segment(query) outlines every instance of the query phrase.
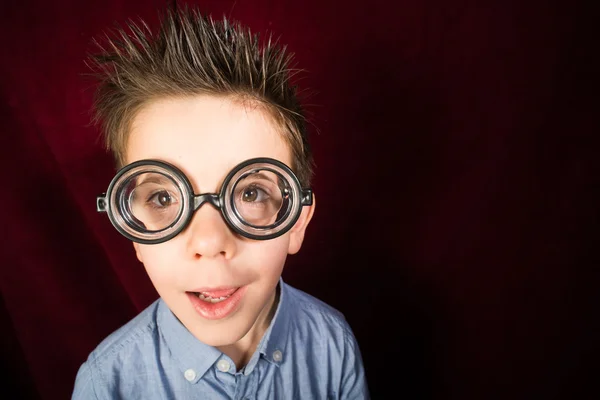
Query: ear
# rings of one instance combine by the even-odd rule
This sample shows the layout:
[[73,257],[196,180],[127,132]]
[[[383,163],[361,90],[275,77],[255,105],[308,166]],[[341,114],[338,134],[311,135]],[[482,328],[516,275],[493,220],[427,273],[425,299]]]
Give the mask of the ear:
[[288,254],[296,254],[300,249],[303,242],[304,236],[308,225],[313,216],[316,205],[316,198],[313,193],[313,198],[312,205],[308,206],[304,206],[301,214],[294,226],[290,231]]
[[135,250],[136,254],[137,257],[140,262],[143,263],[142,256],[140,249],[140,244],[136,242],[133,242],[133,246]]

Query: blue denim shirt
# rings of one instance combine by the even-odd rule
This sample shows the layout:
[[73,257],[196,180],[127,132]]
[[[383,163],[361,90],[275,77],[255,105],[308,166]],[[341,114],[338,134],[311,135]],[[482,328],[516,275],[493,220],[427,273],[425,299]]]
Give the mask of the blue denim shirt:
[[370,399],[359,348],[351,329],[341,313],[315,298],[280,281],[280,299],[272,322],[247,365],[239,370],[228,356],[218,350],[199,341],[182,325],[162,300],[158,300],[121,328],[106,338],[90,355],[77,374],[72,399],[145,399]]

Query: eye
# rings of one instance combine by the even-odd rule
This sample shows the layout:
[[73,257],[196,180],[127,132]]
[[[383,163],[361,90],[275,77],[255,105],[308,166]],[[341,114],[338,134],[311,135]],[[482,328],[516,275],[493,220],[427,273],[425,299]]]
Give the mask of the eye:
[[255,185],[252,185],[245,188],[242,193],[242,200],[245,202],[262,202],[266,200],[269,196],[265,192],[264,190],[260,188]]
[[168,191],[163,190],[157,192],[150,196],[151,197],[147,200],[152,203],[152,205],[159,207],[167,207],[171,205],[175,202],[171,195]]

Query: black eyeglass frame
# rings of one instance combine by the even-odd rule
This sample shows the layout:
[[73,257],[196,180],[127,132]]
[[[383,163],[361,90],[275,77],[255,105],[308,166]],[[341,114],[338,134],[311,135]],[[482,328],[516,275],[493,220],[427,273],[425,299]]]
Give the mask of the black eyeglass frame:
[[[110,183],[106,192],[96,197],[96,212],[106,212],[112,225],[125,237],[135,242],[143,244],[156,244],[168,241],[183,231],[189,224],[195,213],[204,203],[208,203],[220,211],[222,216],[228,227],[241,236],[255,240],[268,240],[281,236],[291,229],[300,217],[303,207],[313,205],[313,194],[311,188],[303,188],[294,172],[285,164],[275,159],[264,157],[260,157],[247,160],[239,164],[230,171],[223,182],[218,193],[210,193],[194,194],[192,186],[186,175],[177,167],[164,161],[150,159],[136,161],[120,169]],[[152,171],[160,173],[170,179],[177,178],[178,183],[183,186],[182,194],[188,194],[187,198],[182,199],[185,203],[181,207],[178,215],[170,225],[158,231],[147,231],[149,232],[158,233],[172,229],[174,231],[162,237],[154,239],[146,239],[134,236],[124,228],[110,206],[111,202],[115,196],[124,201],[115,191],[122,176],[139,167],[157,167],[169,171],[171,175],[166,175],[159,171]],[[231,204],[227,204],[227,190],[232,179],[241,171],[252,164],[271,164],[283,170],[287,176],[284,176],[276,170],[265,168],[256,168],[260,170],[269,170],[285,180],[297,190],[300,202],[295,213],[287,223],[286,220],[292,210],[288,209],[281,223],[262,228],[262,229],[275,228],[286,222],[285,227],[271,234],[259,235],[244,231],[237,223],[255,228],[257,227],[247,223],[241,218],[233,203],[234,199],[230,197]],[[119,217],[122,221],[135,231],[140,231],[132,223],[135,218],[132,214]],[[229,208],[237,215],[238,222],[231,218],[225,208]],[[143,169],[131,176],[135,176],[149,171]],[[180,224],[177,229],[172,228]]]

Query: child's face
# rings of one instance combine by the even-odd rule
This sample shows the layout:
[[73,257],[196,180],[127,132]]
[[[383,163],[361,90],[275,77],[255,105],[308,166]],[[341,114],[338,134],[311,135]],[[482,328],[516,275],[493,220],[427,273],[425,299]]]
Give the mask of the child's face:
[[[275,290],[288,253],[292,254],[300,250],[306,226],[312,215],[313,207],[304,207],[301,217],[293,228],[282,236],[269,240],[250,240],[237,235],[229,229],[219,211],[208,203],[198,209],[185,230],[167,242],[151,245],[133,243],[138,256],[159,294],[178,318],[198,339],[211,346],[222,346],[232,344],[244,337],[256,323],[259,332],[266,326],[268,315],[275,298]],[[186,174],[196,193],[217,193],[227,173],[240,162],[256,157],[271,157],[291,166],[291,152],[275,126],[265,112],[251,104],[237,103],[225,98],[205,96],[162,99],[148,104],[134,119],[125,157],[128,163],[144,159],[159,159],[173,164]],[[224,297],[233,290],[238,289],[223,302],[212,303],[199,298],[195,292],[212,290],[215,297]],[[228,290],[217,294],[213,289]]]

